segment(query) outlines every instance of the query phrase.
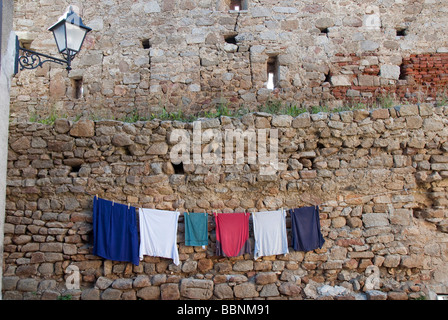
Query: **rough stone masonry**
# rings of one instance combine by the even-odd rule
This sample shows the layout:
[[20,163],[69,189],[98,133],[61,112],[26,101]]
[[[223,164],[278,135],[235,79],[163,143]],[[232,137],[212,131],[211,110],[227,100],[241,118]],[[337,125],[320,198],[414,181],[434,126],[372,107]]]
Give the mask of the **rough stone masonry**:
[[[52,112],[73,117],[118,119],[135,113],[148,118],[164,109],[189,113],[210,110],[220,102],[233,108],[245,107],[253,110],[270,99],[308,107],[316,105],[340,106],[348,102],[372,102],[379,96],[389,95],[412,103],[425,102],[426,98],[447,100],[447,75],[448,47],[446,27],[447,2],[442,0],[409,0],[333,1],[311,0],[300,1],[258,0],[243,0],[239,11],[232,9],[230,0],[193,0],[78,1],[20,0],[16,1],[15,28],[23,44],[42,52],[57,55],[56,46],[50,32],[43,32],[59,18],[69,5],[73,5],[93,31],[89,33],[82,51],[73,63],[73,71],[67,76],[65,69],[57,65],[45,64],[43,69],[22,72],[13,80],[11,117],[17,121],[26,121],[33,115],[47,116]],[[274,77],[273,90],[267,87],[269,72]]]
[[[358,110],[335,113],[303,114],[295,118],[285,115],[272,116],[266,113],[251,113],[239,118],[202,119],[202,128],[216,130],[277,128],[279,132],[279,151],[280,171],[275,175],[261,176],[257,165],[184,165],[180,168],[171,163],[169,154],[173,146],[169,138],[175,128],[193,130],[192,123],[158,120],[130,123],[108,120],[95,121],[58,119],[53,125],[33,123],[14,123],[10,124],[4,255],[3,299],[81,299],[86,300],[155,299],[422,299],[448,293],[448,139],[447,106],[435,108],[428,104],[415,104],[386,109]],[[215,256],[215,220],[209,215],[209,244],[206,248],[185,246],[183,216],[179,222],[178,242],[181,262],[177,267],[169,258],[145,257],[140,266],[102,259],[92,254],[92,201],[96,194],[106,199],[138,207],[197,212],[231,212],[271,210],[320,204],[321,230],[326,241],[323,248],[310,252],[297,252],[290,248],[290,254],[253,259],[249,254],[235,258]],[[74,270],[79,270],[79,288],[68,288]],[[290,220],[287,216],[288,239],[291,245]],[[252,232],[249,238],[253,247],[254,240]]]

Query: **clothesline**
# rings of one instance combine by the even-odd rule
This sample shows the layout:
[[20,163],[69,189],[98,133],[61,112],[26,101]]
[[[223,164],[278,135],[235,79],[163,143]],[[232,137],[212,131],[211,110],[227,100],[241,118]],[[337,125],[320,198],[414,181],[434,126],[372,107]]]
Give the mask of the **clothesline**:
[[[361,195],[354,197],[350,197],[349,200],[352,201],[359,199],[366,198],[373,198],[381,196],[400,193],[404,192],[409,195],[410,193],[415,194],[431,194],[435,192],[429,192],[415,191],[404,188],[404,189],[392,191],[383,192],[375,194],[369,195]],[[346,195],[343,200],[327,200],[324,202],[319,203],[318,201],[304,201],[320,209],[325,206],[330,206],[334,203],[331,202],[338,202],[336,203],[344,202],[348,199]],[[206,214],[210,216],[221,214],[227,214],[224,212],[217,212],[215,209],[210,212],[193,212],[196,213],[202,213]],[[282,207],[276,210],[284,210],[287,214],[290,209]],[[187,210],[184,210],[183,214],[194,213]],[[172,211],[178,212],[183,213],[182,212],[177,209]],[[129,210],[132,204],[128,203],[128,208]],[[252,213],[248,211],[239,212],[242,213]],[[89,192],[83,192],[86,194],[92,196]],[[98,199],[99,197],[97,193],[94,196]],[[112,201],[112,206],[116,202],[113,200],[109,200]],[[264,212],[263,210],[259,212]]]
[[[93,207],[93,231],[94,237],[93,254],[111,260],[132,262],[136,265],[147,256],[161,257],[173,259],[175,266],[180,264],[177,239],[179,212],[164,210],[138,208],[140,218],[138,223],[135,208],[120,204],[115,204],[111,201],[94,196]],[[289,253],[288,239],[284,209],[263,213],[253,212],[253,222],[255,245],[254,258]],[[215,214],[216,230],[215,252],[217,256],[236,257],[245,254],[251,254],[251,243],[249,237],[249,217],[246,212],[238,214]],[[292,245],[295,251],[310,251],[322,247],[325,241],[320,230],[319,211],[316,207],[296,208],[291,211],[292,227]],[[208,228],[208,217],[201,214],[190,215],[188,213],[185,217],[185,244],[189,246],[209,245]]]
[[[94,198],[93,214],[94,244],[94,254],[110,260],[125,261],[130,261],[137,265],[144,255],[172,258],[175,264],[179,265],[179,259],[177,243],[177,229],[180,211],[138,208],[140,220],[137,227],[137,209],[130,205],[117,204],[113,201],[102,199],[97,194]],[[216,254],[228,257],[233,257],[251,252],[249,237],[249,219],[252,214],[255,242],[255,259],[261,256],[282,254],[289,253],[285,219],[287,210],[282,208],[277,210],[256,212],[250,213],[246,212],[222,214],[213,209],[216,225]],[[310,251],[322,247],[325,241],[320,230],[319,206],[335,206],[328,201],[327,202],[306,207],[290,209],[292,240],[294,251]],[[192,246],[200,245],[204,246],[208,244],[208,218],[207,213],[185,211],[184,215],[185,223],[185,244]],[[362,198],[369,198],[405,192],[409,194],[430,194],[434,192],[412,191],[405,189],[378,193],[373,195],[361,195],[345,199],[352,200]],[[138,237],[140,233],[140,244]],[[343,196],[339,201],[343,201]]]

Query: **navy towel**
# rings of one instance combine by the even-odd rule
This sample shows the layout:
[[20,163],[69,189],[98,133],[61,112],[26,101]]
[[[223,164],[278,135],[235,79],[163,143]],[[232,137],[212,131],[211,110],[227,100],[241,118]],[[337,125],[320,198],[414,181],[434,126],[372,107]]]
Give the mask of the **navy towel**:
[[295,251],[303,251],[305,252],[314,250],[322,247],[325,241],[321,233],[320,226],[319,212],[318,207],[308,207],[292,209],[290,210],[292,225],[292,235],[293,247]]
[[94,197],[93,208],[93,233],[94,237],[93,254],[104,258],[110,260],[127,262],[131,262],[135,265],[139,265],[139,248],[138,231],[136,219],[136,212],[135,208]]

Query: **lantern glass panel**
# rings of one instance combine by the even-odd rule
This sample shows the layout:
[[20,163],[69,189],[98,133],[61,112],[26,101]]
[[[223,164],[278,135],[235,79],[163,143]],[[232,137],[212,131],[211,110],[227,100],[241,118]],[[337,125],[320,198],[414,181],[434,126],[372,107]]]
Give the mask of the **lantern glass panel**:
[[66,25],[65,23],[61,23],[61,24],[53,29],[54,37],[58,47],[59,52],[61,53],[65,51],[67,47],[66,40]]
[[67,48],[72,51],[79,52],[83,43],[86,33],[87,30],[85,29],[70,23],[66,23],[67,44]]

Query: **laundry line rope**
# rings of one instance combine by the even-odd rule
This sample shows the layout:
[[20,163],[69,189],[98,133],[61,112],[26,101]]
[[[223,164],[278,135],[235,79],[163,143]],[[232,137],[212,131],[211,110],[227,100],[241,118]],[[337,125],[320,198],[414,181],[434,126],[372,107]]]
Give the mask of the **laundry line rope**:
[[[325,200],[325,202],[311,201],[304,201],[316,207],[334,206],[335,201],[338,205],[343,202],[346,204],[347,200],[350,202],[357,201],[355,200],[366,198],[374,198],[387,195],[405,193],[408,195],[423,194],[432,194],[435,192],[427,192],[411,190],[404,188],[399,190],[389,191],[374,194],[362,195],[348,198],[349,196],[342,196],[342,199]],[[221,212],[217,212],[217,210],[213,210],[210,212],[191,212],[185,209],[184,214],[197,213],[203,213],[212,216],[216,214],[226,214]],[[84,194],[98,198],[99,198],[99,194],[92,194],[84,190]],[[277,209],[283,212],[287,213],[290,209],[282,207]],[[128,203],[128,208],[129,210],[132,204]],[[240,212],[247,214],[252,212],[244,211],[246,212]],[[113,204],[115,204],[115,200],[111,200]],[[175,212],[180,212],[177,208]],[[265,210],[259,212],[265,212]]]

